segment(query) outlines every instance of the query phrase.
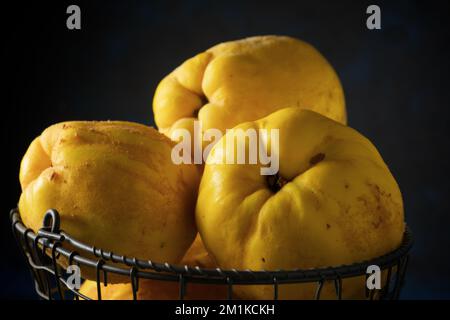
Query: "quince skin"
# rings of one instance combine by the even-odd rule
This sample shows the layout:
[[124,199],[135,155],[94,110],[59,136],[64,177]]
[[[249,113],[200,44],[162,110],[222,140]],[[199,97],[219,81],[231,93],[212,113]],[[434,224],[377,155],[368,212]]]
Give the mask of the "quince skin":
[[225,134],[225,129],[233,127],[243,122],[256,120],[283,108],[294,106],[315,111],[342,123],[346,123],[346,113],[343,89],[336,73],[326,59],[312,45],[297,39],[285,36],[258,36],[219,44],[189,59],[162,80],[156,90],[153,101],[154,118],[159,130],[173,139],[178,140],[173,134],[176,129],[187,129],[193,137],[194,120],[200,120],[203,130],[214,128]]
[[[196,232],[194,212],[200,173],[194,165],[174,165],[171,160],[171,150],[174,143],[154,129],[143,125],[127,122],[112,121],[102,122],[79,122],[59,123],[48,128],[32,142],[22,161],[20,171],[20,180],[22,191],[19,203],[19,208],[24,224],[36,231],[42,226],[43,216],[48,209],[53,208],[59,211],[62,229],[79,241],[123,255],[164,262],[178,263],[194,239]],[[84,273],[82,277],[90,277]]]
[[[196,211],[197,226],[207,249],[222,268],[261,270],[278,270],[305,269],[350,264],[383,255],[397,248],[401,243],[404,230],[404,216],[402,198],[398,185],[376,148],[369,140],[353,129],[314,112],[294,107],[283,109],[257,121],[244,123],[234,128],[214,146],[209,156],[200,185]],[[261,164],[226,164],[226,155],[231,152],[232,144],[226,144],[226,137],[241,129],[245,132],[249,129],[279,129],[279,172],[274,176],[265,176],[260,173]],[[316,285],[279,285],[279,295],[280,299],[313,299]],[[235,290],[242,299],[271,299],[273,295],[273,286],[240,286]],[[343,280],[343,298],[363,298],[365,286],[364,278]],[[322,291],[322,299],[335,297],[333,284],[327,283]],[[268,141],[269,148],[276,141]]]

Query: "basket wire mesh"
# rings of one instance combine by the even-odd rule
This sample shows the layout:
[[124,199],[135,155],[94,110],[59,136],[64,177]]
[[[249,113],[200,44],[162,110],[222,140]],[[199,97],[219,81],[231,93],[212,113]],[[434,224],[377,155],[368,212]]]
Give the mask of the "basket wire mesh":
[[233,285],[271,285],[273,289],[273,299],[277,300],[279,296],[279,287],[286,284],[313,283],[316,287],[313,299],[320,300],[325,281],[334,283],[336,299],[342,299],[343,279],[361,276],[370,276],[366,273],[368,265],[376,265],[383,271],[387,271],[387,278],[382,288],[370,290],[366,287],[366,299],[398,300],[405,278],[409,257],[409,252],[412,246],[412,236],[410,230],[406,227],[402,243],[399,248],[383,256],[371,260],[343,266],[302,270],[283,270],[267,271],[239,270],[233,269],[227,270],[219,268],[209,269],[186,265],[182,266],[128,257],[88,245],[75,239],[60,229],[60,218],[58,212],[52,209],[47,211],[44,217],[43,227],[36,233],[22,223],[18,209],[14,209],[9,213],[13,232],[31,272],[37,294],[43,299],[48,300],[81,299],[92,300],[68,284],[66,272],[57,262],[61,256],[67,259],[69,265],[75,265],[85,268],[90,268],[95,271],[98,301],[102,299],[101,286],[108,286],[108,275],[113,274],[129,277],[132,290],[133,299],[136,300],[140,279],[150,279],[164,281],[178,282],[180,300],[184,300],[186,293],[186,288],[189,283],[196,283],[227,286],[227,299],[233,299]]

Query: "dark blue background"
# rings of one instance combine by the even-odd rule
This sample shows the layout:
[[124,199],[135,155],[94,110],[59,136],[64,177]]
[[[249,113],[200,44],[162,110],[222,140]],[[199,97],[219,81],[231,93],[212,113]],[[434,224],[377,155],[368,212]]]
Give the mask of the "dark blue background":
[[[268,2],[224,1],[159,2],[155,1],[36,1],[29,4],[16,4],[2,11],[2,39],[6,46],[2,49],[3,75],[9,84],[3,87],[6,104],[2,104],[2,143],[8,148],[3,156],[6,161],[3,170],[6,200],[2,201],[0,272],[0,298],[35,298],[31,280],[11,235],[7,213],[15,205],[20,194],[18,172],[20,160],[28,145],[48,125],[65,120],[88,120],[121,119],[153,124],[151,102],[154,90],[160,79],[187,58],[217,43],[253,35],[280,34],[295,36],[313,44],[328,58],[341,78],[346,95],[350,125],[371,139],[378,148],[397,179],[403,193],[407,220],[415,234],[415,245],[402,298],[450,298],[449,211],[448,165],[449,161],[449,34],[446,22],[450,13],[447,1],[375,1],[382,9],[382,30],[370,31],[365,27],[367,1],[276,1]],[[82,6],[82,31],[66,30],[66,7],[73,3]]]

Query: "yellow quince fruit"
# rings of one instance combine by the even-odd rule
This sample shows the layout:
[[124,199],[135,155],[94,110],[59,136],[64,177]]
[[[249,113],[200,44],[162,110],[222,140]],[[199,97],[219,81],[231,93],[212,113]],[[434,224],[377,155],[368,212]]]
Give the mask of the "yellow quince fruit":
[[[199,179],[198,169],[193,165],[175,165],[171,159],[171,151],[175,143],[151,127],[129,122],[114,121],[96,122],[75,121],[56,124],[48,128],[32,142],[23,158],[20,169],[20,180],[22,191],[19,203],[20,214],[25,225],[36,231],[42,227],[43,216],[50,207],[59,211],[62,229],[79,241],[122,255],[163,262],[178,263],[195,238],[196,230],[194,213]],[[90,273],[81,276],[92,278]]]
[[[284,270],[317,268],[350,264],[381,256],[399,247],[404,231],[404,217],[402,197],[397,183],[377,150],[369,140],[353,129],[314,112],[293,107],[280,110],[260,120],[244,123],[229,131],[213,148],[208,158],[200,185],[196,211],[197,226],[207,249],[222,268],[261,270]],[[266,134],[267,143],[271,156],[279,158],[279,171],[272,175],[261,175],[261,168],[266,166],[259,161],[255,164],[227,164],[226,155],[232,153],[236,154],[236,144],[226,143],[227,136],[253,129],[279,130],[278,141],[271,140],[272,135]],[[313,299],[316,285],[290,285],[279,286],[279,299]],[[272,299],[274,286],[238,286],[235,291],[244,299]],[[361,278],[343,280],[343,298],[364,298],[365,281]],[[335,298],[334,285],[327,282],[322,291],[322,298]],[[250,152],[248,142],[245,146],[247,160]]]
[[256,120],[283,108],[294,106],[315,111],[342,123],[346,123],[346,113],[343,89],[335,71],[325,58],[311,45],[303,41],[288,36],[258,36],[219,44],[187,60],[161,81],[156,90],[153,101],[154,118],[159,130],[175,140],[180,138],[173,133],[178,129],[186,129],[193,135],[195,119],[200,121],[202,130],[217,129],[225,133],[225,129],[233,127],[243,122]]
[[[133,295],[132,288],[130,283],[121,283],[109,284],[105,287],[102,281],[100,284],[101,296],[101,300],[133,300]],[[80,293],[90,299],[94,300],[98,300],[97,284],[96,281],[87,280],[80,286],[79,293]],[[80,299],[84,299],[81,296]]]

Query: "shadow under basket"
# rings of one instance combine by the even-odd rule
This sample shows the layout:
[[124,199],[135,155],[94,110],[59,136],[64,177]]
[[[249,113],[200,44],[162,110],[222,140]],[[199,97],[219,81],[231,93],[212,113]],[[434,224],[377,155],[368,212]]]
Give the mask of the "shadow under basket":
[[196,283],[227,286],[227,299],[233,299],[233,285],[269,285],[273,287],[273,299],[278,299],[279,287],[288,284],[310,283],[316,286],[315,294],[310,299],[320,299],[322,289],[325,283],[334,283],[336,299],[342,299],[343,279],[361,276],[368,278],[371,274],[367,272],[369,266],[374,265],[378,266],[382,272],[387,272],[387,278],[380,289],[369,289],[365,286],[366,299],[398,300],[404,283],[410,250],[412,246],[412,236],[410,230],[406,227],[402,243],[399,248],[385,255],[370,260],[343,266],[302,270],[284,270],[266,271],[211,269],[206,269],[195,266],[182,266],[137,259],[119,255],[82,243],[60,229],[60,218],[57,210],[48,210],[44,216],[43,227],[36,233],[22,223],[18,209],[12,209],[10,215],[12,229],[20,248],[23,253],[31,272],[37,294],[43,299],[49,300],[72,299],[83,299],[90,300],[71,285],[68,280],[70,276],[57,262],[57,258],[64,257],[68,260],[68,265],[76,265],[82,268],[90,268],[96,276],[98,300],[101,300],[101,288],[108,284],[108,279],[112,274],[129,277],[132,289],[133,299],[137,299],[140,279],[151,279],[155,280],[177,282],[179,287],[179,299],[184,299],[186,292],[186,287],[191,283]]

